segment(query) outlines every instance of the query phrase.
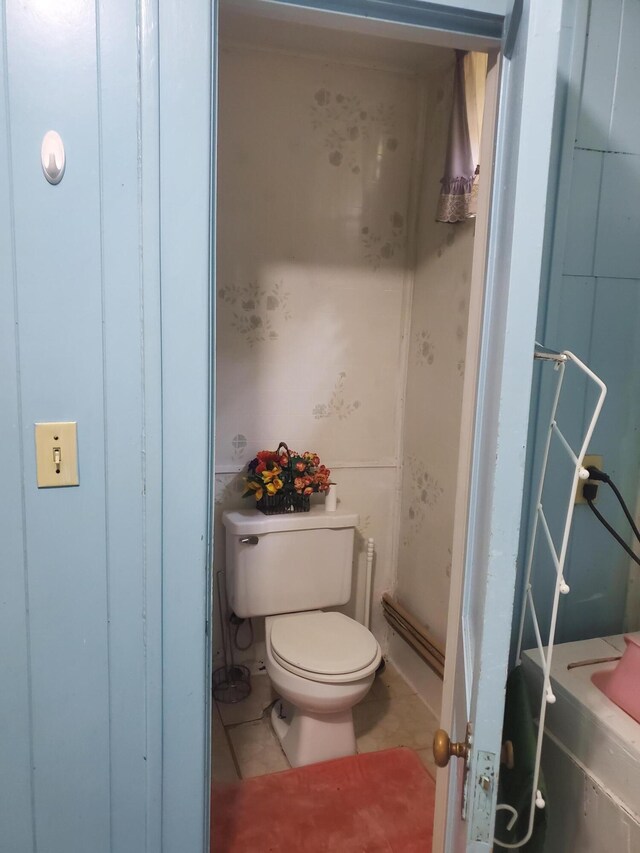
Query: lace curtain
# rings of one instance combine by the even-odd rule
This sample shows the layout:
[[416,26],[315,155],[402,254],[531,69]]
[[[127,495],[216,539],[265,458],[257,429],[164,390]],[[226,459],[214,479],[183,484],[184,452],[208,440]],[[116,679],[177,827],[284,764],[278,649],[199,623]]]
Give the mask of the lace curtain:
[[436,220],[449,223],[459,222],[475,217],[480,169],[479,154],[485,94],[485,82],[487,70],[487,55],[483,53],[456,51],[453,97],[444,174],[441,180],[442,187],[439,199]]

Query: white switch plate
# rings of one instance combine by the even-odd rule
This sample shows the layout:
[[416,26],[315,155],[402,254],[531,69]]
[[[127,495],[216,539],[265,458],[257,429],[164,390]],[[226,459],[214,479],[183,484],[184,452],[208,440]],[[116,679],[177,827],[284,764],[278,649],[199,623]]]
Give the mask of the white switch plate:
[[79,485],[77,451],[77,422],[62,422],[60,423],[35,423],[35,432],[37,482],[38,488],[43,488]]

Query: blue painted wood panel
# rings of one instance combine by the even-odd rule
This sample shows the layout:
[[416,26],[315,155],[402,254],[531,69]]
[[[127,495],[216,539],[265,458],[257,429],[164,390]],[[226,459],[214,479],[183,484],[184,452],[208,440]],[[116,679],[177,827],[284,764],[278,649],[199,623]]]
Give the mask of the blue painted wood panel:
[[159,21],[160,57],[161,297],[162,329],[163,597],[162,601],[163,705],[163,850],[167,853],[208,849],[208,738],[210,691],[206,627],[211,613],[207,561],[211,514],[209,495],[213,472],[211,431],[213,400],[210,396],[212,340],[212,293],[210,248],[212,223],[210,217],[213,193],[211,158],[213,115],[211,33],[218,4],[192,2],[187,15],[181,3],[161,4]]
[[[596,282],[594,278],[567,276],[562,279],[562,286],[553,292],[548,319],[546,339],[553,348],[561,340],[561,346],[588,360],[587,354],[583,352],[585,334],[589,337],[592,324],[595,301]],[[555,441],[542,499],[556,546],[561,542],[561,519],[566,512],[568,489],[572,474],[568,466],[568,458]],[[578,372],[570,367],[566,371],[562,402],[558,414],[558,424],[573,447],[578,447],[583,434],[586,399],[586,382]],[[535,368],[539,378],[538,390],[536,395],[537,417],[534,434],[536,451],[532,466],[530,488],[537,489],[542,463],[541,454],[549,423],[551,408],[557,377],[550,363],[538,363]],[[536,608],[543,635],[548,634],[551,603],[555,581],[555,572],[543,544],[536,548],[533,589]],[[536,644],[531,624],[527,624],[524,648]],[[569,553],[567,573],[571,577],[573,536]],[[535,508],[532,502],[530,510],[529,530]],[[525,550],[521,547],[520,564],[524,564]],[[562,630],[562,610],[559,629]]]
[[581,104],[575,143],[581,148],[603,151],[608,149],[610,127],[618,61],[617,50],[619,39],[623,0],[597,0],[590,4],[590,9],[587,38],[587,58],[582,79],[574,79],[571,84],[582,89]]
[[160,377],[145,377],[141,348],[144,342],[142,322],[148,307],[142,286],[143,260],[157,251],[157,246],[143,244],[141,229],[142,194],[139,178],[140,143],[138,139],[140,86],[137,59],[137,5],[103,0],[97,5],[99,73],[97,97],[99,116],[99,165],[101,256],[103,395],[105,426],[104,462],[107,601],[108,616],[111,843],[112,850],[139,851],[154,849],[147,839],[147,825],[158,821],[159,810],[145,809],[148,795],[160,792],[160,776],[151,775],[160,744],[147,741],[154,728],[147,725],[147,709],[160,706],[160,690],[150,682],[147,636],[148,624],[161,619],[158,604],[149,602],[149,594],[159,580],[150,571],[145,544],[145,527],[152,519],[142,486],[146,481],[148,451],[145,432],[151,425],[145,397]]
[[[22,432],[20,428],[21,394],[16,328],[17,279],[12,224],[13,184],[11,172],[12,152],[9,117],[5,108],[0,113],[0,362],[2,366],[0,385],[0,439],[5,455],[2,485],[2,511],[0,515],[0,673],[2,677],[0,693],[0,824],[4,844],[9,850],[32,851],[34,846],[34,828],[32,818],[31,685],[29,660],[28,603],[26,582],[27,564],[24,523]],[[7,81],[6,39],[0,41],[0,92],[5,93]]]
[[640,4],[635,0],[624,0],[622,11],[617,58],[616,84],[612,104],[611,123],[608,144],[608,149],[617,152],[640,154],[640,111],[638,107],[638,81],[640,77],[640,55],[638,51],[638,34],[640,30]]
[[601,152],[576,149],[573,162],[573,170],[564,261],[564,273],[568,275],[583,276],[593,275],[596,240],[603,159],[605,155]]
[[[17,3],[8,5],[6,22],[14,191],[13,227],[17,264],[17,316],[21,390],[30,663],[32,706],[31,741],[35,836],[38,848],[58,852],[89,847],[99,853],[110,850],[109,709],[109,661],[107,603],[102,326],[100,266],[100,203],[98,178],[98,123],[94,8],[79,8],[71,20],[48,20]],[[37,490],[33,446],[34,421],[78,420],[80,489]],[[41,137],[52,126],[65,140],[68,160],[64,182],[52,188],[43,177],[38,158]],[[64,62],[55,61],[62,40],[68,52]]]
[[[0,849],[18,853],[143,853],[203,851],[206,839],[206,578],[209,390],[208,386],[211,4],[163,4],[165,36],[161,52],[156,5],[115,0],[64,7],[4,0],[0,22],[0,402],[0,438],[6,457],[0,502]],[[33,422],[77,419],[80,487],[38,491],[35,480]],[[39,156],[41,137],[51,127],[60,132],[66,146],[67,168],[62,183],[52,188],[43,177]],[[168,214],[162,226],[165,277],[160,263],[161,197],[165,188]],[[160,121],[160,65],[167,72],[163,125]],[[187,463],[179,466],[174,447],[188,448]],[[161,171],[160,148],[172,153]]]
[[[566,127],[566,137],[576,139],[576,148],[564,159],[561,170],[568,191],[563,191],[557,202],[567,210],[567,231],[556,230],[551,277],[537,337],[551,347],[572,349],[604,379],[610,391],[589,452],[603,454],[605,469],[613,475],[632,509],[636,506],[640,468],[637,433],[640,428],[640,366],[638,362],[638,306],[640,298],[640,229],[635,202],[639,186],[636,126],[640,112],[640,91],[638,87],[637,44],[640,37],[640,7],[632,0],[591,0],[585,66],[575,69],[567,84],[581,93],[580,110],[574,125]],[[572,594],[562,599],[558,627],[558,640],[565,641],[623,631],[629,559],[585,507],[577,507],[566,572]],[[574,437],[585,427],[585,406],[589,402],[583,390],[568,388],[564,423]],[[537,415],[533,456],[539,458],[549,401],[549,379],[545,378],[535,395]],[[601,489],[601,509],[631,542],[629,528],[611,495]],[[552,579],[542,574],[536,601],[541,620],[548,625]],[[562,473],[559,465],[550,472],[549,507],[560,512]],[[519,562],[525,559],[522,545]]]
[[[604,157],[598,219],[594,266],[594,274],[603,277],[608,276],[640,279],[640,213],[637,202],[637,198],[640,191],[640,158],[639,154],[613,153],[605,153]],[[640,97],[636,96],[630,105],[632,110],[640,115]]]
[[[343,14],[374,18],[381,20],[415,24],[435,29],[456,30],[500,39],[503,19],[513,6],[512,0],[445,0],[434,2],[430,0],[360,0],[276,0],[278,2],[303,9],[315,9]],[[268,0],[236,0],[237,4],[248,10],[260,12],[260,6],[268,7]],[[273,14],[267,7],[263,14]]]
[[640,283],[634,279],[601,279],[597,280],[591,347],[591,359],[594,368],[608,385],[609,394],[593,438],[594,447],[605,446],[609,452],[608,470],[629,500],[630,506],[634,509],[634,498],[638,489],[638,473],[640,467],[640,379]]
[[[608,385],[609,393],[592,442],[593,452],[604,454],[605,467],[628,500],[633,512],[638,488],[638,472],[640,468],[640,445],[638,438],[640,427],[640,342],[636,332],[640,318],[640,288],[637,281],[597,279],[589,360],[594,369]],[[572,593],[564,604],[563,637],[572,640],[587,624],[590,634],[601,636],[621,631],[626,599],[629,559],[624,552],[595,519],[587,507],[577,507],[571,559],[571,579]],[[599,496],[599,508],[630,543],[629,527],[620,508],[609,489],[602,489]]]

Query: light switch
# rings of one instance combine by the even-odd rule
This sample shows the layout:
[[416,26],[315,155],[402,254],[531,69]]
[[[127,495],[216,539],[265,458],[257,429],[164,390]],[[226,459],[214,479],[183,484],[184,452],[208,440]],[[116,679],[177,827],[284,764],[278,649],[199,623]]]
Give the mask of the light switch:
[[37,486],[42,488],[79,485],[77,453],[77,422],[64,422],[60,423],[35,423],[36,464],[37,470]]

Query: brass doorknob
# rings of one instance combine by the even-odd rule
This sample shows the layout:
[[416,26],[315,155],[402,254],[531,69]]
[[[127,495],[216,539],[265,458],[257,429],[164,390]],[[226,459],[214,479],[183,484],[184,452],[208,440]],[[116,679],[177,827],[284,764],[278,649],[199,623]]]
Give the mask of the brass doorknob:
[[469,746],[468,742],[460,742],[456,743],[451,741],[447,732],[441,729],[435,732],[433,743],[433,753],[435,762],[438,767],[446,767],[449,762],[450,756],[467,759],[469,752]]

